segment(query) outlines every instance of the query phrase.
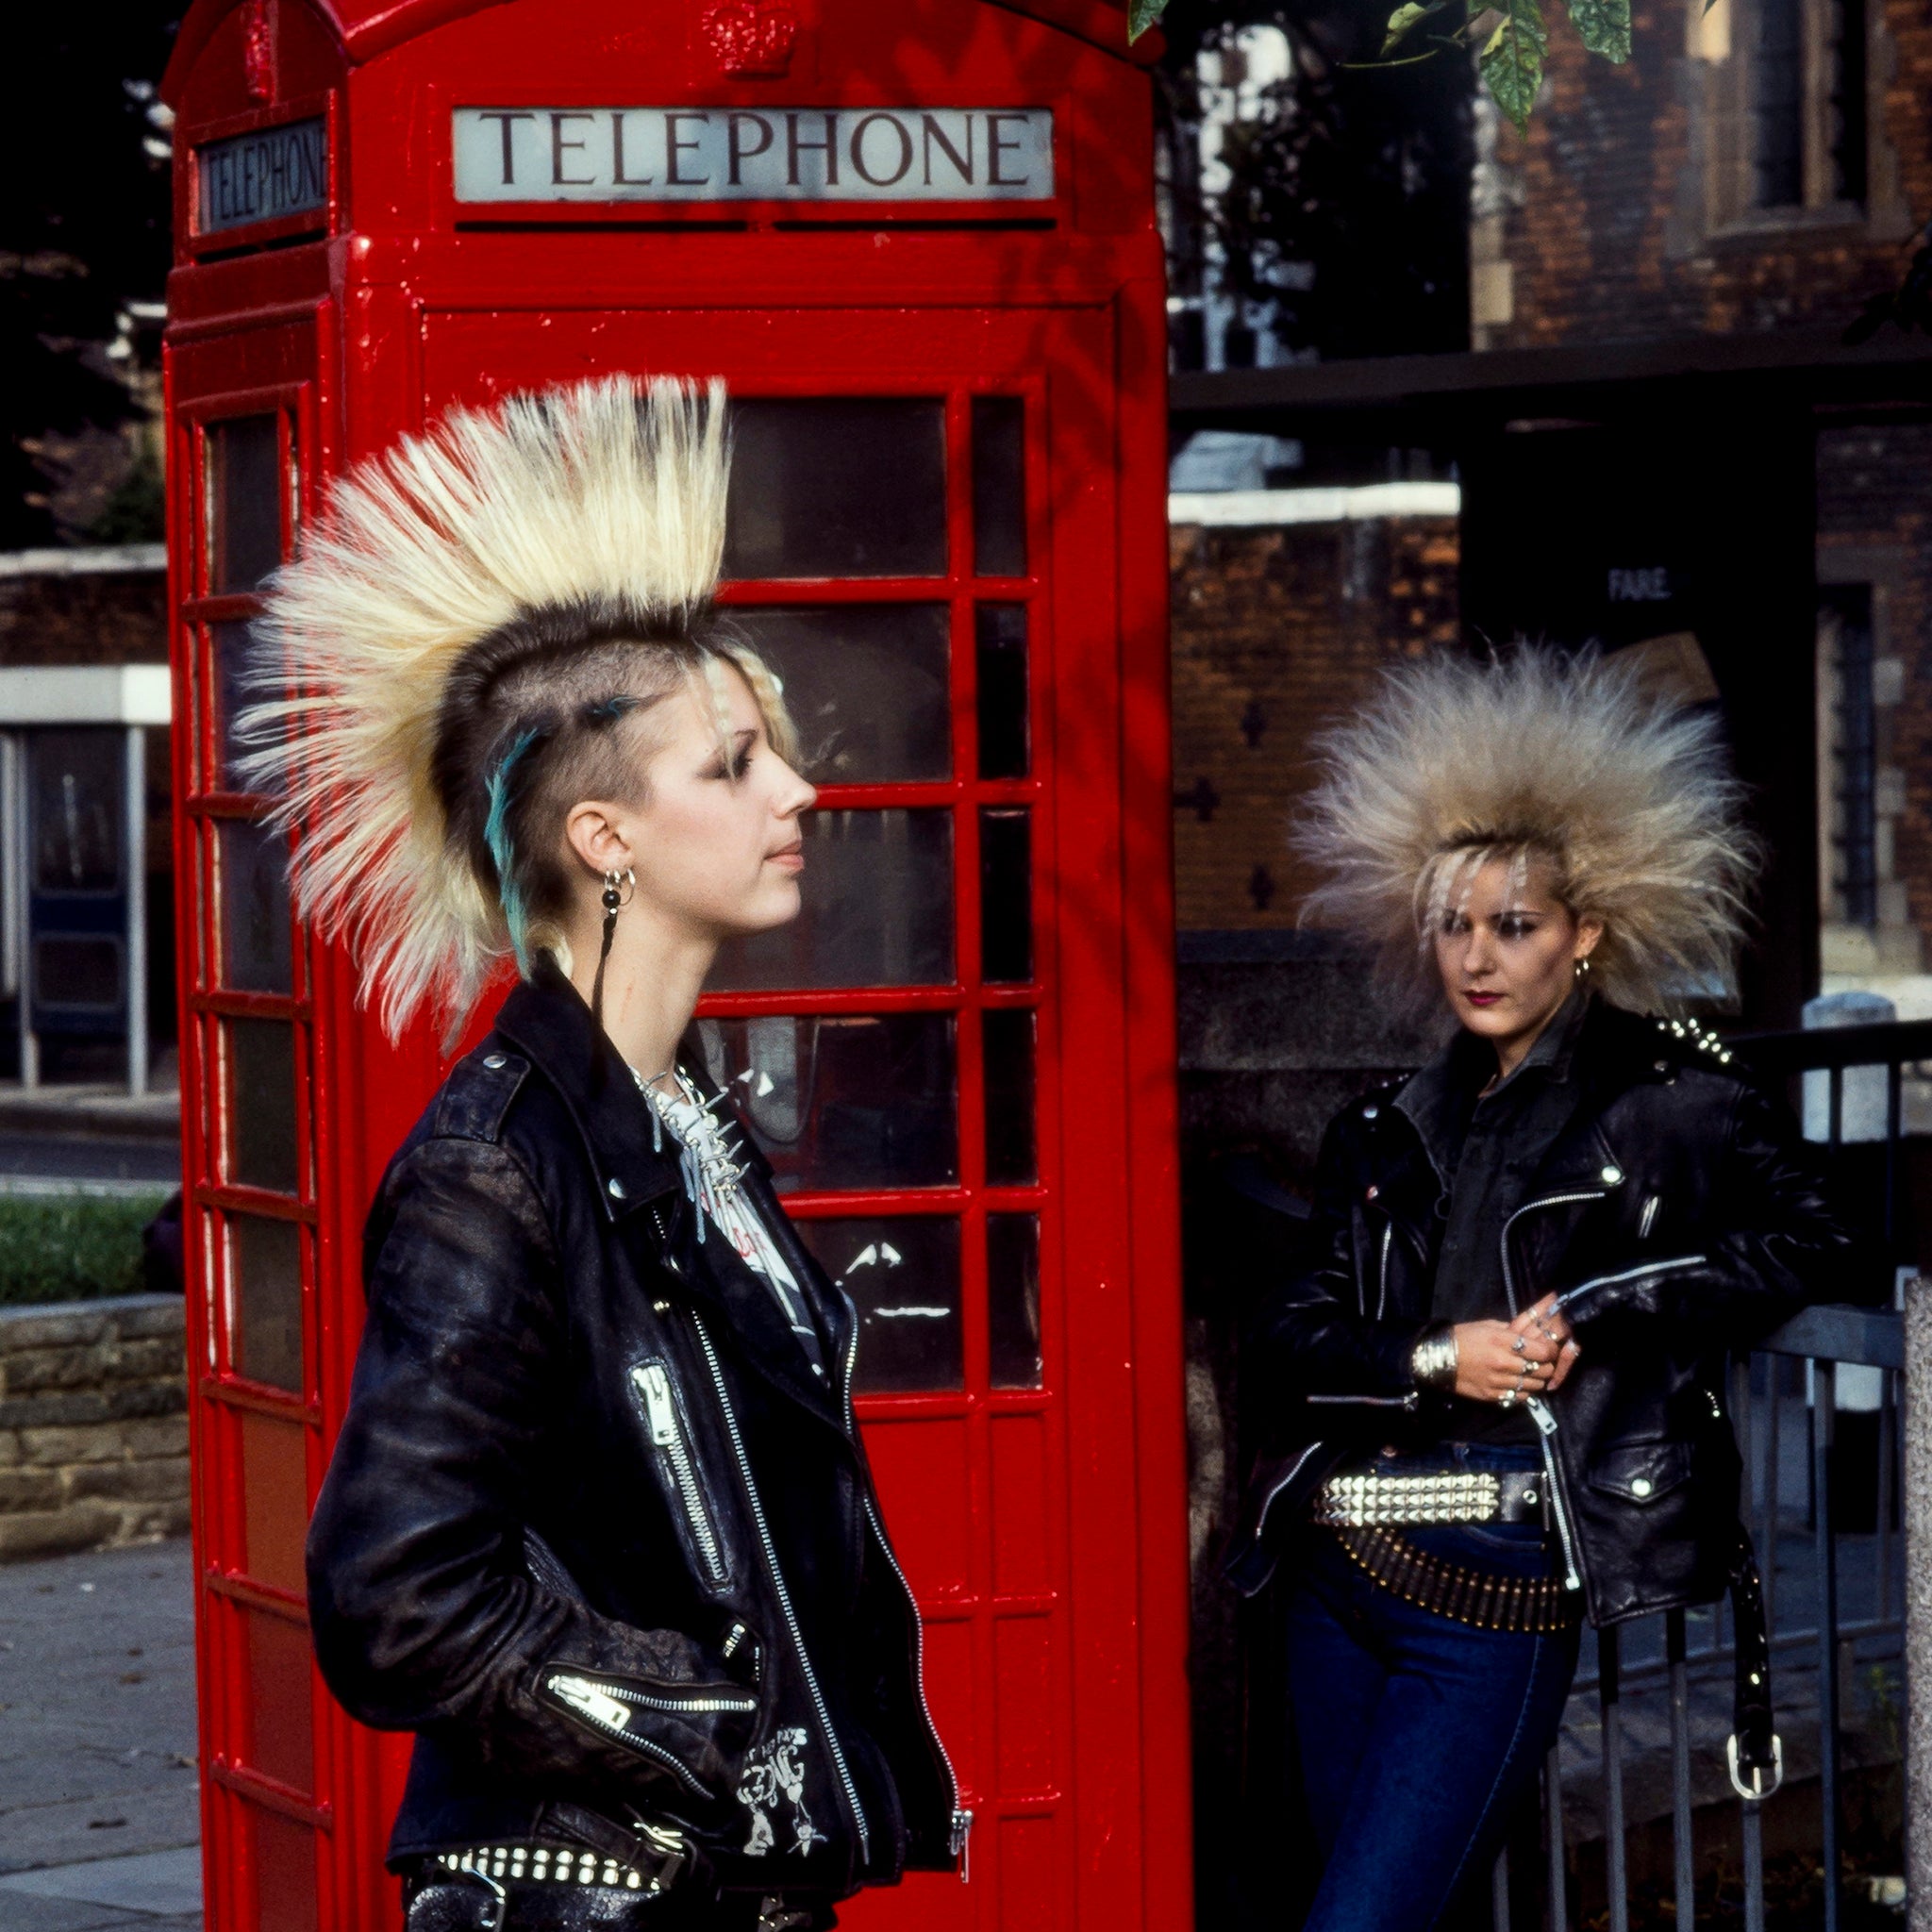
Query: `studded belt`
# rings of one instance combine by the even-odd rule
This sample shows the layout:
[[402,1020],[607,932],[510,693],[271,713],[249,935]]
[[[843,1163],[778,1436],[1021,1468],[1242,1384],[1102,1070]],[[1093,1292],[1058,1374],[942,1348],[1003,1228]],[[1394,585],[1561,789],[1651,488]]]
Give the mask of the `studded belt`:
[[639,1852],[661,1858],[648,1868],[591,1850],[575,1850],[546,1845],[499,1844],[444,1852],[425,1865],[425,1876],[433,1875],[436,1868],[491,1884],[554,1884],[601,1887],[650,1895],[665,1891],[674,1885],[689,1859],[690,1844],[677,1833],[641,1824],[638,1831]]
[[1332,1477],[1315,1493],[1310,1511],[1314,1523],[1332,1527],[1409,1526],[1543,1522],[1544,1481],[1540,1472],[1475,1472],[1454,1470],[1398,1475],[1381,1475],[1373,1469],[1345,1472]]

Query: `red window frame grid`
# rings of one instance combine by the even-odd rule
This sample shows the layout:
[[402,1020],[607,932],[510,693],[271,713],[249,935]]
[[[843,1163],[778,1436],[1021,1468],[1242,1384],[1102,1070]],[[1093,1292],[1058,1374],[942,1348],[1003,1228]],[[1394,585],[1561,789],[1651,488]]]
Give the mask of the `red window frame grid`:
[[[246,1614],[272,1616],[307,1630],[305,1596],[249,1574],[242,1429],[249,1415],[302,1431],[305,1503],[320,1478],[322,1458],[315,1297],[318,1261],[312,976],[305,929],[291,918],[290,993],[227,991],[221,985],[223,878],[217,854],[220,824],[258,820],[268,801],[214,785],[221,699],[214,661],[213,625],[259,614],[259,593],[213,593],[208,587],[212,508],[208,432],[221,422],[273,414],[276,421],[282,557],[314,506],[316,444],[313,383],[300,380],[207,394],[177,405],[175,454],[183,487],[175,502],[192,576],[176,611],[188,646],[176,674],[176,774],[181,875],[190,904],[191,972],[183,976],[183,1091],[196,1096],[186,1147],[187,1264],[206,1308],[208,1350],[195,1367],[199,1567],[206,1595],[202,1707],[209,1791],[203,1809],[208,1865],[237,1882],[242,1924],[259,1920],[250,1806],[323,1833],[331,1829],[332,1807],[315,1794],[332,1790],[327,1707],[312,1671],[309,1686],[313,1760],[306,1792],[258,1770],[247,1761],[256,1699],[247,1653]],[[298,1393],[249,1380],[235,1368],[235,1264],[230,1231],[235,1213],[292,1223],[298,1229],[304,1389]],[[292,1194],[225,1179],[235,1117],[225,1021],[260,1018],[289,1025],[291,1041],[297,1185]],[[248,1801],[241,1811],[215,1799],[217,1790]]]
[[[1057,981],[1042,854],[1052,851],[1051,796],[1038,756],[1049,731],[1045,573],[1044,383],[1037,378],[946,382],[940,390],[945,436],[947,569],[943,577],[742,579],[722,587],[718,602],[728,608],[943,602],[948,608],[953,773],[947,779],[819,787],[820,810],[949,808],[953,819],[955,973],[951,982],[932,986],[724,991],[705,995],[698,1011],[705,1017],[939,1012],[955,1018],[960,1179],[952,1187],[799,1191],[785,1196],[786,1210],[801,1222],[890,1215],[957,1217],[961,1223],[962,1390],[862,1394],[856,1405],[862,1419],[963,1418],[982,1405],[1024,1411],[1044,1407],[1058,1366],[1048,1347],[1047,1218],[1056,1191],[1047,1156],[1058,1141],[1052,1089],[1037,1070],[1052,1063],[1051,1013]],[[984,577],[974,575],[972,405],[977,396],[1013,396],[1024,404],[1024,484],[1028,571],[1024,576]],[[1041,1388],[992,1391],[990,1384],[985,1217],[1005,1211],[1041,1219]],[[1036,1181],[1030,1186],[989,1187],[985,1179],[985,1094],[981,1012],[990,1008],[1035,1011]],[[980,973],[980,808],[1018,806],[1029,809],[1033,975],[1024,983],[986,985]],[[982,780],[978,774],[976,608],[984,604],[1020,604],[1027,609],[1028,776]],[[812,397],[877,400],[885,392],[822,381],[804,391]],[[735,386],[735,394],[756,398],[794,393],[793,386],[756,381]],[[907,388],[906,400],[933,398]]]

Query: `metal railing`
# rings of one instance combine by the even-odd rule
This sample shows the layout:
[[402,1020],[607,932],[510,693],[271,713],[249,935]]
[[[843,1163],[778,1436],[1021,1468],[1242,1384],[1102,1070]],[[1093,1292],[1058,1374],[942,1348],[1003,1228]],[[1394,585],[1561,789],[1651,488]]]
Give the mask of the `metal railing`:
[[[1730,1407],[1744,1469],[1742,1502],[1762,1573],[1785,1785],[1818,1788],[1816,1855],[1823,1932],[1839,1932],[1844,1893],[1846,1681],[1860,1664],[1885,1688],[1874,1694],[1895,1714],[1902,1705],[1905,1573],[1898,1529],[1904,1318],[1890,1307],[1812,1307],[1730,1366]],[[1763,1799],[1734,1795],[1723,1751],[1731,1728],[1732,1649],[1727,1604],[1701,1612],[1675,1611],[1596,1633],[1594,1666],[1578,1673],[1564,1730],[1543,1768],[1541,1832],[1519,1830],[1498,1860],[1491,1886],[1495,1932],[1542,1923],[1553,1932],[1571,1926],[1590,1847],[1600,1840],[1602,1909],[1609,1932],[1631,1932],[1631,1833],[1669,1820],[1670,1860],[1654,1903],[1683,1932],[1695,1924],[1699,1874],[1734,1874],[1745,1932],[1764,1932],[1767,1912]],[[1892,1264],[1904,1262],[1905,1091],[1915,1063],[1932,1060],[1932,1021],[1759,1036],[1732,1043],[1767,1078],[1825,1074],[1824,1141],[1833,1159],[1846,1152],[1845,1085],[1850,1070],[1885,1070],[1883,1146],[1874,1138],[1848,1206],[1880,1227]],[[1874,1771],[1904,1758],[1901,1722],[1857,1734],[1857,1754]],[[1840,1405],[1848,1379],[1862,1387],[1857,1472],[1839,1465]],[[1541,1852],[1541,1885],[1511,1884],[1510,1855]],[[1840,1498],[1854,1488],[1872,1523],[1848,1530],[1838,1519]],[[1902,1904],[1903,1846],[1874,1897]],[[1650,1798],[1630,1817],[1625,1787],[1634,1771]]]

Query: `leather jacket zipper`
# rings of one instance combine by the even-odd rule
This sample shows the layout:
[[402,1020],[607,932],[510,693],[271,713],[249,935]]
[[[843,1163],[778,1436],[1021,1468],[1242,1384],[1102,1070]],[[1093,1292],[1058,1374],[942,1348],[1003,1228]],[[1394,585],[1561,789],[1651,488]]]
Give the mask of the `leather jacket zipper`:
[[835,1771],[851,1812],[858,1840],[861,1865],[870,1861],[869,1827],[810,1661],[782,1573],[716,1351],[702,1318],[691,1316],[713,1383],[773,1588]]
[[[1530,1396],[1525,1405],[1539,1431],[1547,1487],[1566,1568],[1565,1589],[1581,1591],[1582,1585],[1577,1551],[1571,1525],[1562,1470],[1552,1441],[1558,1429],[1558,1423],[1541,1397]],[[1527,1213],[1545,1208],[1607,1198],[1607,1190],[1597,1189],[1542,1197],[1517,1209],[1506,1222],[1500,1241],[1501,1257],[1507,1303],[1512,1315],[1519,1311],[1508,1241],[1515,1223]]]
[[[931,1716],[924,1681],[924,1630],[920,1609],[874,1507],[869,1479],[860,1485],[868,1523],[912,1614],[914,1638],[914,1679],[922,1714],[930,1740],[945,1770],[950,1787],[949,1853],[960,1858],[968,1846],[974,1814],[959,1805],[960,1790],[957,1773]],[[852,1391],[858,1334],[856,1324],[846,1348],[842,1374],[842,1405],[848,1435],[857,1442],[858,1434]],[[965,1883],[971,1867],[962,1858],[960,1876]]]
[[629,1728],[633,1708],[684,1715],[731,1712],[748,1714],[758,1707],[755,1696],[709,1691],[686,1694],[650,1692],[625,1682],[566,1670],[546,1673],[541,1682],[545,1699],[603,1734],[668,1767],[691,1791],[708,1801],[716,1797],[673,1752]]
[[720,1540],[702,1493],[677,1410],[666,1364],[654,1358],[632,1369],[632,1380],[643,1404],[645,1420],[653,1446],[662,1451],[680,1496],[691,1532],[712,1583],[722,1586],[728,1578]]
[[1564,1498],[1561,1472],[1554,1451],[1553,1439],[1559,1425],[1541,1398],[1533,1396],[1526,1399],[1526,1406],[1540,1432],[1541,1452],[1554,1517],[1566,1566],[1565,1590],[1577,1591],[1583,1587]]
[[1390,1261],[1394,1230],[1392,1220],[1385,1224],[1381,1241],[1378,1272],[1378,1290],[1375,1320],[1382,1319],[1386,1309]]
[[1582,1283],[1560,1297],[1557,1305],[1558,1310],[1566,1310],[1580,1304],[1593,1292],[1657,1274],[1707,1266],[1708,1257],[1703,1254],[1692,1254],[1643,1264],[1608,1275],[1594,1277]]

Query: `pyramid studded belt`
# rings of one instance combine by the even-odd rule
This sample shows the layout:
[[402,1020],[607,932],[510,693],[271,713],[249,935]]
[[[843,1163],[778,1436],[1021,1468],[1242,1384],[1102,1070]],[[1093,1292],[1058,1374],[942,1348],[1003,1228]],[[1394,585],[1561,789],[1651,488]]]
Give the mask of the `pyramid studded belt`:
[[1541,1475],[1529,1472],[1494,1473],[1449,1470],[1408,1475],[1383,1475],[1372,1470],[1338,1474],[1323,1485],[1310,1506],[1313,1521],[1326,1525],[1355,1527],[1543,1522]]

